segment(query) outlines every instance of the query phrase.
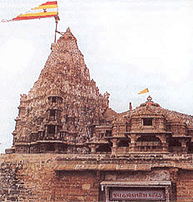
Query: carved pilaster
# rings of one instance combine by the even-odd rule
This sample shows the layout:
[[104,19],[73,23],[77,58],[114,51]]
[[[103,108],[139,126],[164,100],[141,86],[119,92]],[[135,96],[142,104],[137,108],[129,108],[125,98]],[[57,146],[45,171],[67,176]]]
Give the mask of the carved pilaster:
[[170,190],[170,196],[171,196],[170,200],[172,201],[176,201],[177,196],[177,192],[176,185],[178,178],[179,177],[178,174],[179,169],[177,168],[171,168],[169,169],[170,177],[170,178],[172,186]]
[[113,145],[111,149],[111,154],[114,155],[115,155],[117,150],[118,144],[118,139],[111,139],[111,141]]
[[96,144],[91,144],[89,145],[88,145],[91,150],[91,153],[96,153],[96,149],[100,146]]
[[[131,142],[129,146],[131,152],[134,152],[135,150],[135,146],[137,138],[136,134],[132,134],[130,135],[131,139]],[[138,137],[139,137],[139,136],[138,135]]]

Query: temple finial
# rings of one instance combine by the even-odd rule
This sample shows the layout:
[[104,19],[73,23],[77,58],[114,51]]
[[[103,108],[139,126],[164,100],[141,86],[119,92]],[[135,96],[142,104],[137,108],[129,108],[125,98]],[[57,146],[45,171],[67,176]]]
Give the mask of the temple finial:
[[66,31],[67,32],[71,32],[70,28],[68,27]]
[[152,102],[152,97],[150,96],[148,96],[147,100],[148,102]]

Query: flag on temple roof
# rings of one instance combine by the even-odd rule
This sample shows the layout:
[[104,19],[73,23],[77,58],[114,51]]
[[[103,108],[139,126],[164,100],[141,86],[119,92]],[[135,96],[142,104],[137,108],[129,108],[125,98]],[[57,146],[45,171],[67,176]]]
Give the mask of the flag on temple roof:
[[14,18],[10,20],[2,20],[2,22],[17,21],[22,20],[37,19],[51,17],[57,17],[58,15],[58,8],[57,1],[49,1],[47,2],[42,4],[37,7],[30,9],[32,10],[24,14],[21,14]]
[[139,92],[138,94],[142,94],[147,93],[149,92],[148,88],[145,88],[145,89]]

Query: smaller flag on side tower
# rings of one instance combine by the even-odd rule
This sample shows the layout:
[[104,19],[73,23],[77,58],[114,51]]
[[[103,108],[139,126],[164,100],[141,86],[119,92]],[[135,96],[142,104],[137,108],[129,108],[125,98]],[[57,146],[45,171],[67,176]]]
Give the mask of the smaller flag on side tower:
[[31,9],[31,11],[26,13],[27,14],[21,14],[18,16],[10,20],[2,20],[2,22],[17,21],[23,20],[36,19],[51,17],[57,17],[58,15],[58,8],[57,1],[49,1],[47,2],[42,4],[37,7]]
[[139,92],[138,94],[142,94],[147,93],[149,92],[148,88],[145,88],[145,89]]

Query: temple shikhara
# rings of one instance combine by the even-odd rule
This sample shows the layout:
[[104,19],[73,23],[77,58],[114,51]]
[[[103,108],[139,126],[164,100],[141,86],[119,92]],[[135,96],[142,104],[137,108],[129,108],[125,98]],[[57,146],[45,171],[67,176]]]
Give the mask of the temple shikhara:
[[85,64],[83,55],[78,48],[77,40],[69,28],[51,47],[51,53],[38,79],[28,93],[21,95],[18,115],[15,120],[16,124],[13,133],[13,146],[0,156],[0,201],[33,201],[100,202],[136,202],[140,201],[147,202],[168,202],[173,201],[182,202],[193,201],[193,116],[188,115],[162,108],[159,104],[154,102],[151,96],[133,110],[131,104],[128,111],[119,114],[109,107],[109,93],[101,94],[94,80],[90,78],[89,70]]

